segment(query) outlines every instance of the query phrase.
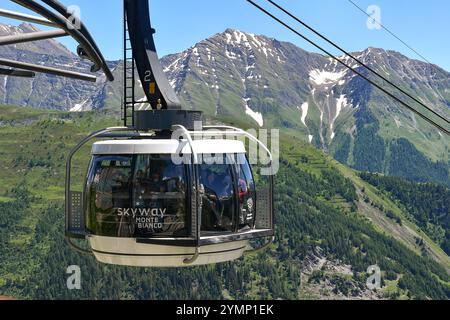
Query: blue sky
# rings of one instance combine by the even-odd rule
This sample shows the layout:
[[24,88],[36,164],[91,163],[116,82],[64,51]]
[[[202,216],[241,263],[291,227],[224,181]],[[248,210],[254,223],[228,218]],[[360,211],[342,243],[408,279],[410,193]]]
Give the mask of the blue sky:
[[[258,34],[263,34],[282,40],[292,42],[307,50],[314,51],[311,47],[287,30],[279,26],[244,0],[151,0],[151,14],[154,26],[157,30],[156,39],[160,55],[179,52],[216,33],[224,31],[228,27]],[[448,34],[450,30],[450,1],[446,0],[394,0],[352,0],[365,9],[370,5],[380,6],[382,23],[386,25],[400,37],[429,60],[450,71],[450,43]],[[414,58],[419,58],[406,48],[397,40],[382,30],[371,30],[366,27],[367,18],[346,0],[278,0],[279,3],[289,9],[317,29],[348,50],[353,51],[361,50],[370,46],[396,50]],[[89,28],[108,59],[120,59],[122,52],[122,0],[60,0],[67,5],[77,5],[81,7],[82,19]],[[9,1],[2,0],[1,8],[17,10],[17,6]],[[72,49],[76,46],[71,40],[61,40]],[[18,22],[0,18],[0,22],[16,23]],[[255,0],[267,7],[265,0]]]

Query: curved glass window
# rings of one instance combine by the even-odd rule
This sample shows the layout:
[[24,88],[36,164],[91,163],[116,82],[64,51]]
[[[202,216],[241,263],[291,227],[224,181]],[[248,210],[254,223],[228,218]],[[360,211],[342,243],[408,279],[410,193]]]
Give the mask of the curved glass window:
[[199,166],[200,184],[200,190],[202,201],[202,211],[201,226],[202,236],[209,233],[226,232],[232,232],[236,230],[236,226],[235,189],[233,175],[232,165],[228,164],[224,156],[223,161],[208,161],[208,159],[204,159],[205,163],[217,162],[213,164],[203,164]]
[[248,161],[246,155],[240,154],[237,159],[238,159],[237,163],[236,168],[238,179],[239,204],[240,208],[239,213],[239,230],[243,230],[251,228],[254,226],[255,217],[256,201],[256,191],[255,184],[251,168]]
[[187,168],[182,165],[175,165],[172,161],[170,156],[148,155],[135,155],[133,156],[94,156],[89,174],[87,187],[88,207],[87,227],[90,233],[103,236],[122,237],[180,237],[188,235],[187,194],[186,174]]

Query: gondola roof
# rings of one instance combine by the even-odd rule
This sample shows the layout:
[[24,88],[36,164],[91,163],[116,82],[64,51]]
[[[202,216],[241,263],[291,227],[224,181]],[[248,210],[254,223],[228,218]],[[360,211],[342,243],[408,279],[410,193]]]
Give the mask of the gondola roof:
[[[93,145],[92,152],[93,155],[110,155],[133,154],[177,154],[179,153],[188,154],[192,153],[190,146],[186,141],[181,141],[173,139],[147,139],[143,140],[113,140],[97,142]],[[206,140],[194,140],[192,146],[197,154],[245,154],[246,152],[244,144],[242,141],[234,140],[215,140],[210,139]],[[184,144],[184,146],[180,150],[180,144]]]

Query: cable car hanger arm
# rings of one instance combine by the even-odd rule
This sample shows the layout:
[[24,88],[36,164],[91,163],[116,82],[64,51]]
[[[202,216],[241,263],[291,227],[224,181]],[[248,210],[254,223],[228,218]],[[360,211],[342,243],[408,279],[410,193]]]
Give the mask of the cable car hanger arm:
[[124,0],[124,10],[125,8],[129,36],[132,48],[133,57],[135,61],[138,73],[148,101],[153,109],[181,109],[181,103],[174,90],[170,84],[164,72],[158,56],[153,36],[155,32],[151,25],[148,0]]
[[[99,55],[101,61],[103,66],[104,66],[103,70],[110,81],[114,81],[114,77],[110,70],[107,66],[107,63],[101,52],[101,51],[90,33],[87,28],[82,21],[79,21],[80,25],[80,32],[85,36],[88,41]],[[41,0],[46,4],[68,19],[72,16],[68,11],[68,10],[63,4],[56,0]]]

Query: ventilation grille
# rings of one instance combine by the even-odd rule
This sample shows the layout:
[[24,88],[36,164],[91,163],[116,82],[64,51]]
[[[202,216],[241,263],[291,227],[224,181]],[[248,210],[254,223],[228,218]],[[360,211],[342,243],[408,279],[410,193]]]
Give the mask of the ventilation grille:
[[69,214],[67,222],[68,222],[67,231],[71,234],[84,235],[85,231],[85,224],[83,210],[83,192],[70,192],[70,207]]
[[256,229],[272,229],[273,225],[272,212],[272,201],[270,188],[264,188],[257,191],[256,215]]

